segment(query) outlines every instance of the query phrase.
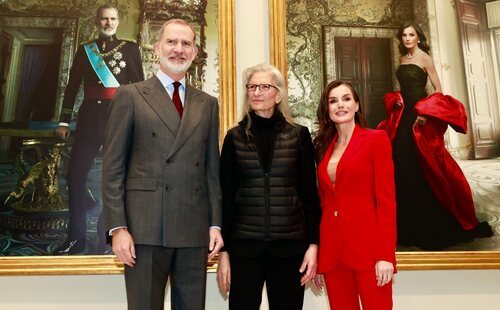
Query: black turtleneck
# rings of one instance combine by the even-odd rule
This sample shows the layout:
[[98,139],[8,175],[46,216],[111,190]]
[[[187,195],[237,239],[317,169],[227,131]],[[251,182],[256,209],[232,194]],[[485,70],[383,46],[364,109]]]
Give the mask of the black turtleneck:
[[250,116],[252,120],[252,125],[250,129],[256,144],[258,151],[260,163],[264,171],[268,172],[270,166],[273,153],[273,148],[280,122],[284,120],[284,118],[281,113],[278,112],[273,114],[272,118],[266,118],[259,116],[251,111]]

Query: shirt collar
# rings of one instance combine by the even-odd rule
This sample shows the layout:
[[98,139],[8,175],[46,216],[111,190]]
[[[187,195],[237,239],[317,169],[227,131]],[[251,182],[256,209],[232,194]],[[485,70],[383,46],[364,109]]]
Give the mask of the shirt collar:
[[[165,88],[169,87],[174,81],[174,80],[160,69],[159,69],[156,75],[162,84]],[[181,88],[185,88],[185,78],[183,78],[179,81],[181,84]]]

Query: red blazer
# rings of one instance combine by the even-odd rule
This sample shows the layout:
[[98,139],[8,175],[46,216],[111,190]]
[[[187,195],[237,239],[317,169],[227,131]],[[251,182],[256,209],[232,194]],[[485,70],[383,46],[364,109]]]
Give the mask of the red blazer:
[[337,166],[335,186],[331,182],[327,172],[327,165],[333,151],[337,136],[332,141],[318,167],[318,184],[322,210],[322,217],[320,227],[320,240],[318,260],[318,273],[323,273],[331,271],[339,261],[354,269],[373,270],[377,260],[391,261],[395,265],[396,233],[396,206],[393,163],[391,145],[386,131],[365,129],[356,126],[350,142]]

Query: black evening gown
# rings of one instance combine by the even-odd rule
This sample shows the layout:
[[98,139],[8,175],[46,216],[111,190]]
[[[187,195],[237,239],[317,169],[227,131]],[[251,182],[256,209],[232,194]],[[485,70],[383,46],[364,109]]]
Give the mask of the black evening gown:
[[403,246],[416,246],[425,250],[439,250],[460,242],[470,241],[474,238],[472,231],[465,231],[451,213],[440,205],[425,178],[418,162],[416,145],[413,138],[412,127],[416,117],[414,107],[417,102],[427,96],[425,89],[428,76],[422,68],[413,64],[401,65],[396,72],[396,76],[400,84],[404,105],[404,109],[401,119],[393,144],[393,154],[395,169],[395,182],[396,186],[398,243]]

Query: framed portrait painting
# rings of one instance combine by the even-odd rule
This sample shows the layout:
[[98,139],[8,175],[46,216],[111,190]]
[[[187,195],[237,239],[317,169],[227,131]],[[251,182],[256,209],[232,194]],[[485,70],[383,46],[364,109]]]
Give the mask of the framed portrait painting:
[[[351,82],[360,96],[360,105],[367,122],[367,127],[374,128],[385,118],[384,94],[399,89],[399,83],[395,75],[400,59],[397,34],[400,25],[408,21],[414,21],[422,27],[431,46],[430,54],[433,58],[445,91],[465,101],[469,120],[469,134],[459,135],[449,130],[445,137],[446,147],[459,164],[472,190],[477,219],[482,222],[488,222],[494,232],[492,237],[478,238],[433,251],[423,250],[416,246],[404,246],[398,243],[397,254],[398,270],[453,269],[500,269],[500,191],[498,186],[500,179],[499,143],[500,139],[498,124],[500,120],[498,108],[494,103],[500,90],[495,82],[500,68],[490,69],[499,65],[493,47],[499,45],[498,28],[487,28],[485,5],[480,1],[452,1],[444,2],[432,0],[422,1],[365,0],[353,1],[331,0],[306,1],[294,0],[269,0],[270,30],[270,59],[282,72],[286,72],[289,92],[289,100],[294,118],[314,131],[317,107],[323,88],[331,81],[339,79]],[[457,20],[456,27],[449,26],[449,19]],[[477,68],[487,68],[478,75]]]
[[[93,39],[96,34],[94,27],[95,9],[109,1],[91,0],[77,2],[28,0],[0,2],[0,216],[0,275],[65,274],[111,274],[123,272],[123,265],[116,260],[109,249],[101,251],[98,245],[102,205],[101,184],[102,158],[100,152],[94,158],[86,178],[83,202],[86,209],[86,244],[79,254],[65,255],[56,251],[66,239],[68,231],[69,208],[66,178],[68,163],[72,156],[72,136],[65,142],[54,137],[70,72],[77,47],[82,43]],[[210,0],[177,1],[127,0],[110,1],[118,10],[120,18],[117,37],[136,41],[140,47],[142,64],[146,78],[156,73],[159,62],[153,50],[159,28],[163,22],[171,18],[182,18],[189,22],[196,31],[196,42],[199,52],[187,74],[187,82],[219,98],[220,132],[224,134],[234,120],[235,68],[234,1]],[[69,125],[71,131],[75,129],[83,92],[80,88],[72,113],[73,117]],[[214,262],[210,262],[209,269],[213,268]]]

